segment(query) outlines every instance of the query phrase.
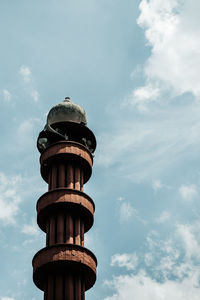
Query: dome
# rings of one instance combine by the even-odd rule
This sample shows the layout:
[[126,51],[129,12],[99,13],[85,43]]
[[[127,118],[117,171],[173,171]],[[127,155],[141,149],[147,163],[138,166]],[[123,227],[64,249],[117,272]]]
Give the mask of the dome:
[[66,97],[64,101],[52,107],[47,116],[47,125],[51,125],[55,123],[64,122],[70,122],[81,123],[85,125],[87,125],[87,121],[86,114],[83,108],[82,108],[78,105],[72,102],[71,102],[69,97]]

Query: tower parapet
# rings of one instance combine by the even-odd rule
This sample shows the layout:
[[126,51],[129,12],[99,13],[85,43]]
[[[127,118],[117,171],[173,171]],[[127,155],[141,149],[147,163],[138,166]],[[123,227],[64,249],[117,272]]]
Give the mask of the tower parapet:
[[37,203],[37,221],[39,226],[46,234],[46,247],[40,250],[33,258],[33,280],[37,287],[44,291],[44,300],[85,300],[85,291],[91,288],[94,284],[96,280],[96,272],[97,260],[93,253],[84,247],[84,234],[92,227],[94,215],[95,207],[94,203],[88,195],[84,193],[84,185],[89,179],[92,172],[93,156],[96,146],[96,140],[94,135],[91,130],[87,127],[87,121],[85,111],[79,106],[71,102],[68,96],[63,102],[58,104],[51,109],[47,117],[47,121],[43,131],[39,135],[37,142],[37,146],[40,153],[41,176],[48,184],[48,192],[41,196]]

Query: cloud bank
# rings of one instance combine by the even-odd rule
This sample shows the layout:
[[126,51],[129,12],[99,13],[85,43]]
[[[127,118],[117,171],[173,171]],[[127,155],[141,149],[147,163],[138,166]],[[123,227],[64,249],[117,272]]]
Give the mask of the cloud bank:
[[199,233],[200,226],[200,222],[198,221],[192,224],[177,224],[173,235],[167,240],[161,240],[154,232],[147,237],[146,248],[146,253],[116,254],[111,258],[111,265],[125,268],[129,271],[126,275],[115,276],[109,281],[105,281],[105,284],[109,286],[113,289],[113,295],[105,298],[104,300],[123,300],[127,299],[148,300],[165,300],[169,299],[176,300],[185,300],[192,299],[197,300],[199,297],[200,283],[199,285],[200,275],[200,271],[199,267],[200,261],[200,237]]
[[164,2],[160,0],[142,0],[139,7],[140,14],[137,20],[138,25],[144,30],[147,44],[151,49],[151,53],[143,67],[143,73],[146,80],[146,84],[133,90],[126,102],[130,103],[142,111],[146,110],[149,102],[159,99],[160,100],[164,93],[168,93],[168,98],[178,96],[187,93],[191,93],[198,102],[200,98],[199,71],[200,67],[200,24],[197,12],[200,8],[200,4],[196,1],[191,1],[169,0]]

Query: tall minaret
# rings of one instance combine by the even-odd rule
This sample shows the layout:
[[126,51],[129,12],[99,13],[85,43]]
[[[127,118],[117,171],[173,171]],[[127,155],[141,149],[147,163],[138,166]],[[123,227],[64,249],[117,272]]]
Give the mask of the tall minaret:
[[48,191],[40,197],[37,203],[37,222],[39,226],[46,234],[46,247],[37,252],[33,259],[33,280],[37,287],[44,291],[44,300],[85,300],[85,291],[89,289],[94,285],[96,278],[96,272],[97,260],[93,253],[84,247],[84,234],[93,226],[93,218],[95,207],[91,198],[83,192],[83,186],[89,179],[92,172],[93,158],[93,154],[96,147],[96,140],[94,135],[91,130],[87,127],[87,121],[85,112],[79,105],[72,103],[67,96],[64,101],[56,105],[49,111],[44,129],[39,135],[37,143],[37,147],[41,154],[40,160],[41,168],[41,176],[48,184]]

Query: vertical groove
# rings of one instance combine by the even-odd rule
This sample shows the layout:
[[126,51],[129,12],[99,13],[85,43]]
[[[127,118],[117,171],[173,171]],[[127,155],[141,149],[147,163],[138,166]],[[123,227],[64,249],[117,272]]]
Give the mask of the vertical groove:
[[64,216],[61,214],[59,214],[57,218],[57,243],[63,243],[63,238],[64,238],[63,234],[64,228]]
[[81,300],[85,300],[85,283],[84,278],[82,278],[81,283]]
[[51,184],[51,189],[55,189],[57,184],[57,170],[56,165],[53,165],[52,169]]
[[77,278],[73,277],[73,284],[74,296],[73,300],[77,300],[77,296],[76,283],[76,279]]
[[68,166],[69,165],[65,164],[65,180],[64,187],[68,187]]
[[79,167],[75,167],[75,188],[76,190],[80,190],[80,168]]
[[50,228],[49,237],[50,235],[49,240],[49,245],[53,245],[55,242],[55,220],[53,216],[51,216],[50,219]]
[[64,225],[63,234],[63,241],[65,244],[67,239],[66,226],[67,228],[66,214],[64,215],[64,219],[63,223],[64,221],[63,227]]
[[76,242],[76,225],[75,227],[76,222],[76,218],[74,216],[73,221],[73,244],[77,243]]
[[48,300],[48,278],[47,278],[44,291],[44,300]]
[[53,281],[53,277],[54,276],[50,275],[48,277],[48,300],[54,300],[53,297],[54,291],[53,293],[54,289]]
[[50,219],[48,219],[48,247],[50,244]]
[[56,300],[56,278],[54,275],[53,280],[53,300]]
[[50,245],[49,244],[49,219],[47,219],[46,224],[46,246]]
[[55,300],[63,300],[63,280],[62,275],[58,274],[56,276],[56,281],[55,296]]
[[59,170],[59,165],[57,165],[56,168],[56,188],[60,187],[59,186],[59,179],[60,175]]
[[65,294],[66,300],[74,300],[74,291],[73,278],[71,274],[66,274],[65,279]]
[[65,274],[63,274],[62,277],[62,284],[63,292],[62,290],[63,296],[63,300],[66,300],[66,292],[65,294],[66,287],[65,278]]
[[84,246],[84,222],[82,219],[80,223],[80,228],[81,242],[81,246]]
[[59,183],[58,187],[65,187],[65,167],[64,163],[61,163],[59,166]]
[[74,165],[73,168],[73,189],[75,189],[75,184],[76,176],[75,175],[76,171],[76,167]]
[[80,245],[81,244],[80,235],[80,217],[78,217],[74,220],[75,222],[75,244]]
[[76,279],[75,290],[76,288],[76,296],[75,300],[81,300],[81,281],[80,276],[77,276]]
[[48,171],[48,190],[51,190],[52,189],[52,185],[51,187],[52,183],[51,185],[52,179],[51,181],[52,177],[52,168],[50,167]]
[[80,173],[80,191],[84,192],[83,191],[84,189],[83,188],[83,168],[81,168]]
[[71,215],[69,214],[67,214],[66,217],[66,243],[73,243],[73,219]]
[[72,190],[73,186],[73,169],[71,164],[69,164],[67,168],[67,188],[71,188]]
[[55,218],[55,224],[54,237],[54,244],[58,243],[57,242],[57,220],[58,222],[57,218],[58,219],[56,215]]

